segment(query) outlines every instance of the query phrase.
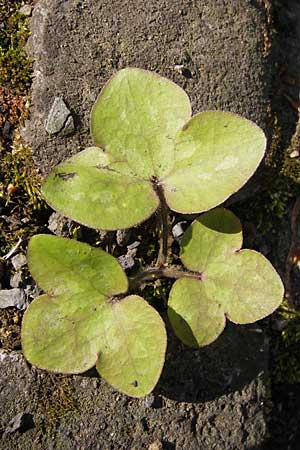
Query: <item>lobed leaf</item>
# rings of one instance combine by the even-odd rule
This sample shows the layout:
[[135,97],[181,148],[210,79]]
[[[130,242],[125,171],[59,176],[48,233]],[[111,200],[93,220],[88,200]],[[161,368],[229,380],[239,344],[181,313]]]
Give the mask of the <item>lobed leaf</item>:
[[47,235],[37,235],[30,242],[28,252],[28,261],[31,272],[41,287],[48,292],[34,300],[28,308],[24,316],[22,330],[22,345],[24,354],[28,361],[41,368],[56,372],[69,373],[82,373],[97,364],[97,368],[102,377],[116,388],[129,395],[139,397],[146,395],[153,389],[158,380],[163,366],[166,347],[166,334],[164,324],[158,313],[139,296],[129,296],[115,301],[111,296],[126,292],[128,285],[127,277],[116,259],[103,251],[75,241]]
[[191,116],[191,108],[188,96],[179,86],[169,80],[149,71],[133,68],[128,68],[120,71],[109,81],[100,94],[92,110],[91,119],[91,132],[96,144],[102,148],[117,161],[125,161],[137,176],[149,179],[154,176],[159,179],[170,172],[174,158],[174,140],[177,133]]
[[206,211],[221,203],[240,188],[256,170],[264,154],[266,142],[263,131],[250,121],[230,113],[214,111],[200,113],[191,118],[191,106],[186,93],[174,83],[154,73],[139,69],[128,68],[120,71],[111,78],[100,94],[92,110],[91,119],[91,133],[97,146],[87,149],[58,166],[53,170],[42,188],[45,199],[53,208],[82,224],[96,228],[111,229],[126,228],[137,224],[148,218],[159,207],[159,200],[156,194],[158,188],[162,189],[169,208],[182,213],[190,213]]
[[175,164],[170,174],[164,178],[163,183],[167,203],[172,210],[182,213],[192,213],[206,211],[222,203],[231,195],[240,189],[253,174],[263,158],[266,145],[266,139],[262,130],[252,122],[235,114],[217,111],[210,111],[197,114],[185,125],[177,137],[175,145]]
[[150,182],[123,172],[129,167],[120,167],[118,163],[118,171],[113,166],[108,166],[108,156],[104,161],[104,155],[101,149],[92,147],[76,155],[53,169],[42,188],[43,194],[50,206],[61,213],[86,226],[111,230],[130,227],[146,219],[157,209],[159,202]]
[[202,273],[202,280],[184,278],[176,281],[171,290],[168,306],[168,314],[176,335],[185,343],[192,346],[207,345],[214,341],[223,330],[225,323],[225,317],[236,323],[244,324],[254,322],[263,318],[272,313],[281,303],[283,296],[283,286],[279,276],[268,260],[263,255],[251,250],[240,250],[242,243],[241,225],[234,214],[223,208],[218,208],[199,217],[186,231],[182,241],[181,259],[188,269]]

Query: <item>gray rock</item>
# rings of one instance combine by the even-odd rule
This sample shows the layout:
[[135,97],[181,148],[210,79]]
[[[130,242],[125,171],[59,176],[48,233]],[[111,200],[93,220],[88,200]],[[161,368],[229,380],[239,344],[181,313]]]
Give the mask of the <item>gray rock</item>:
[[112,243],[115,239],[115,231],[110,231],[99,229],[98,231],[99,241],[101,244],[105,244]]
[[[37,284],[33,282],[34,283],[26,285],[24,289],[26,297],[28,298],[29,297],[33,298],[33,299],[40,295],[42,291],[41,290],[37,285]],[[25,305],[27,308],[28,302],[28,301],[27,300]]]
[[23,5],[19,10],[19,13],[27,17],[30,17],[32,13],[33,7],[30,5],[25,5],[27,4]]
[[27,264],[27,260],[25,255],[23,253],[19,253],[12,257],[11,260],[12,264],[15,270],[17,271],[22,267]]
[[3,126],[2,131],[3,136],[5,139],[9,139],[11,136],[12,126],[9,121],[5,121]]
[[10,277],[10,284],[11,288],[17,288],[21,285],[22,281],[22,275],[20,271],[16,272]]
[[118,245],[122,246],[126,246],[129,242],[132,234],[132,229],[121,229],[116,231],[116,238]]
[[181,239],[187,226],[187,222],[185,221],[180,221],[182,222],[178,222],[173,226],[172,231],[173,236],[176,241],[180,242]]
[[74,122],[70,112],[66,105],[61,97],[55,97],[51,107],[44,124],[46,131],[51,135],[57,134],[63,130],[64,133],[71,134],[74,130]]
[[23,309],[26,301],[26,297],[23,289],[19,288],[14,288],[12,289],[5,290],[0,290],[0,308],[16,307],[19,309]]
[[118,260],[123,269],[126,270],[133,268],[135,264],[134,258],[130,255],[126,254],[127,255],[120,255],[122,256],[118,257]]
[[33,417],[32,414],[22,412],[18,414],[9,422],[9,423],[4,432],[3,436],[5,437],[6,435],[14,433],[18,431],[20,432],[24,432],[28,430],[29,429],[34,427]]
[[[128,1],[121,3],[116,0],[109,2],[87,0],[79,5],[75,0],[64,2],[57,0],[40,0],[34,10],[32,17],[32,35],[26,48],[34,61],[34,75],[32,89],[32,105],[30,119],[26,124],[25,136],[32,146],[35,160],[42,173],[47,173],[56,164],[92,143],[89,130],[91,109],[96,96],[108,80],[117,70],[130,66],[152,70],[175,81],[186,90],[191,100],[194,112],[212,109],[220,109],[239,113],[255,121],[272,135],[272,130],[268,130],[271,86],[271,81],[277,70],[263,52],[265,41],[266,12],[252,1],[226,2],[222,0],[209,0],[205,2],[190,2],[179,0],[174,7],[174,0],[150,0],[143,6],[139,0]],[[68,99],[69,105],[78,117],[79,126],[71,137],[63,140],[61,132],[54,141],[43,129],[43,118],[48,114],[53,102],[53,93]],[[58,133],[61,123],[56,127],[50,127],[50,132]]]
[[58,236],[69,237],[71,232],[72,225],[72,221],[64,216],[56,212],[52,213],[48,220],[48,229],[53,233]]
[[155,402],[155,398],[153,394],[151,394],[144,398],[144,404],[145,408],[149,408],[153,407]]
[[73,117],[70,115],[67,119],[63,128],[61,131],[61,136],[63,137],[67,137],[71,135],[74,131],[75,128],[74,121]]
[[137,249],[140,246],[141,242],[139,241],[134,241],[134,242],[127,246],[127,250],[130,251]]

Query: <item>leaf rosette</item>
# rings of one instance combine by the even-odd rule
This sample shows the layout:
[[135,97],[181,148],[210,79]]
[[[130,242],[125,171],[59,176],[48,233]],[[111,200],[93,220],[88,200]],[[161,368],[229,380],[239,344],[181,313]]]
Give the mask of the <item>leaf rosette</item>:
[[200,216],[186,231],[182,239],[181,260],[186,268],[197,273],[201,273],[198,279],[182,278],[175,282],[171,290],[168,305],[168,315],[176,335],[186,344],[194,347],[207,345],[214,341],[222,332],[226,323],[226,317],[233,322],[239,324],[245,324],[257,321],[272,313],[281,304],[284,289],[280,278],[270,262],[261,254],[255,251],[247,249],[242,249],[242,229],[238,218],[231,212],[223,208],[217,208]]
[[127,228],[140,223],[152,215],[159,206],[162,194],[169,208],[180,213],[196,213],[206,211],[220,204],[242,187],[255,171],[264,155],[266,141],[263,131],[252,122],[233,113],[216,111],[201,112],[191,118],[191,106],[187,94],[176,84],[156,74],[140,69],[128,68],[120,71],[106,84],[94,105],[91,116],[91,131],[95,146],[84,150],[53,169],[43,187],[43,193],[46,200],[54,209],[80,223],[95,228],[110,229]]

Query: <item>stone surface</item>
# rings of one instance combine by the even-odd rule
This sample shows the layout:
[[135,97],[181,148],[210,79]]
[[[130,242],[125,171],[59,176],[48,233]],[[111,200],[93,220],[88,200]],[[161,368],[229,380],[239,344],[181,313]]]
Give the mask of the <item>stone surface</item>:
[[0,308],[16,307],[19,309],[23,309],[24,306],[26,301],[26,297],[23,289],[18,288],[15,288],[11,289],[6,289],[0,290]]
[[[97,95],[110,77],[118,70],[127,66],[140,67],[154,71],[173,80],[185,89],[191,99],[194,112],[210,109],[222,109],[239,113],[255,121],[268,132],[271,82],[274,66],[268,62],[265,53],[266,18],[263,6],[250,0],[239,0],[235,2],[211,0],[205,2],[180,0],[175,3],[171,0],[129,1],[61,0],[41,0],[34,9],[32,20],[32,34],[27,50],[35,59],[32,97],[31,120],[27,123],[25,135],[33,147],[36,164],[45,174],[58,162],[92,144],[89,129],[90,111]],[[76,131],[73,136],[66,138],[59,134],[50,137],[45,130],[43,124],[51,108],[54,97],[63,97],[74,116]]]
[[55,97],[52,104],[49,112],[45,121],[44,126],[48,134],[53,135],[58,134],[56,133],[62,132],[66,136],[74,131],[74,122],[70,112],[61,97]]
[[133,268],[135,264],[134,258],[130,255],[126,254],[127,255],[120,255],[122,256],[118,257],[118,260],[120,264],[124,270],[128,270]]
[[[185,347],[170,334],[166,365],[160,381],[154,392],[155,402],[152,408],[145,404],[145,399],[133,399],[114,391],[109,385],[91,372],[85,376],[59,377],[31,367],[26,363],[21,353],[0,351],[0,437],[0,450],[12,449],[31,450],[33,441],[39,450],[57,449],[62,450],[82,449],[87,450],[105,449],[118,450],[146,450],[156,440],[160,441],[164,449],[187,450],[258,450],[263,442],[266,429],[264,418],[264,402],[266,397],[264,373],[267,348],[264,335],[258,326],[238,327],[230,325],[221,338],[210,347],[196,350]],[[15,416],[23,411],[33,417],[35,426],[22,433],[15,433],[3,436],[4,431]]]
[[33,7],[30,5],[25,5],[27,4],[23,5],[19,10],[19,13],[27,17],[31,16]]
[[26,256],[22,253],[18,253],[18,254],[11,258],[11,262],[13,266],[16,271],[20,269],[24,266],[27,262]]
[[11,277],[10,278],[10,287],[14,288],[18,288],[22,283],[22,275],[20,271],[13,273]]
[[22,413],[19,413],[10,421],[3,434],[3,438],[4,437],[9,434],[14,433],[18,431],[23,433],[29,429],[34,427],[34,424],[33,419],[31,414],[20,412]]
[[53,212],[49,218],[48,223],[48,229],[54,234],[58,236],[64,237],[68,237],[71,235],[72,227],[72,221],[69,219],[56,212]]

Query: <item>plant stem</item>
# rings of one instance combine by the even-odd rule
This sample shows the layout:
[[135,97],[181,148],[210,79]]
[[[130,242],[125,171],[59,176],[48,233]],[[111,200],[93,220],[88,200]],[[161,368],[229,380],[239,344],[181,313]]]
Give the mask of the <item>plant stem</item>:
[[129,291],[132,291],[139,287],[141,283],[148,280],[151,281],[162,278],[169,278],[173,279],[186,278],[192,278],[198,280],[202,280],[203,278],[201,273],[187,270],[183,270],[180,266],[173,266],[169,267],[150,267],[143,270],[138,273],[133,277],[129,279]]
[[157,182],[154,184],[155,190],[159,198],[160,202],[159,215],[160,213],[160,224],[161,228],[160,237],[160,245],[159,252],[156,264],[156,267],[160,267],[164,266],[167,262],[168,250],[168,234],[169,230],[168,221],[168,215],[169,209],[165,200],[163,189]]

